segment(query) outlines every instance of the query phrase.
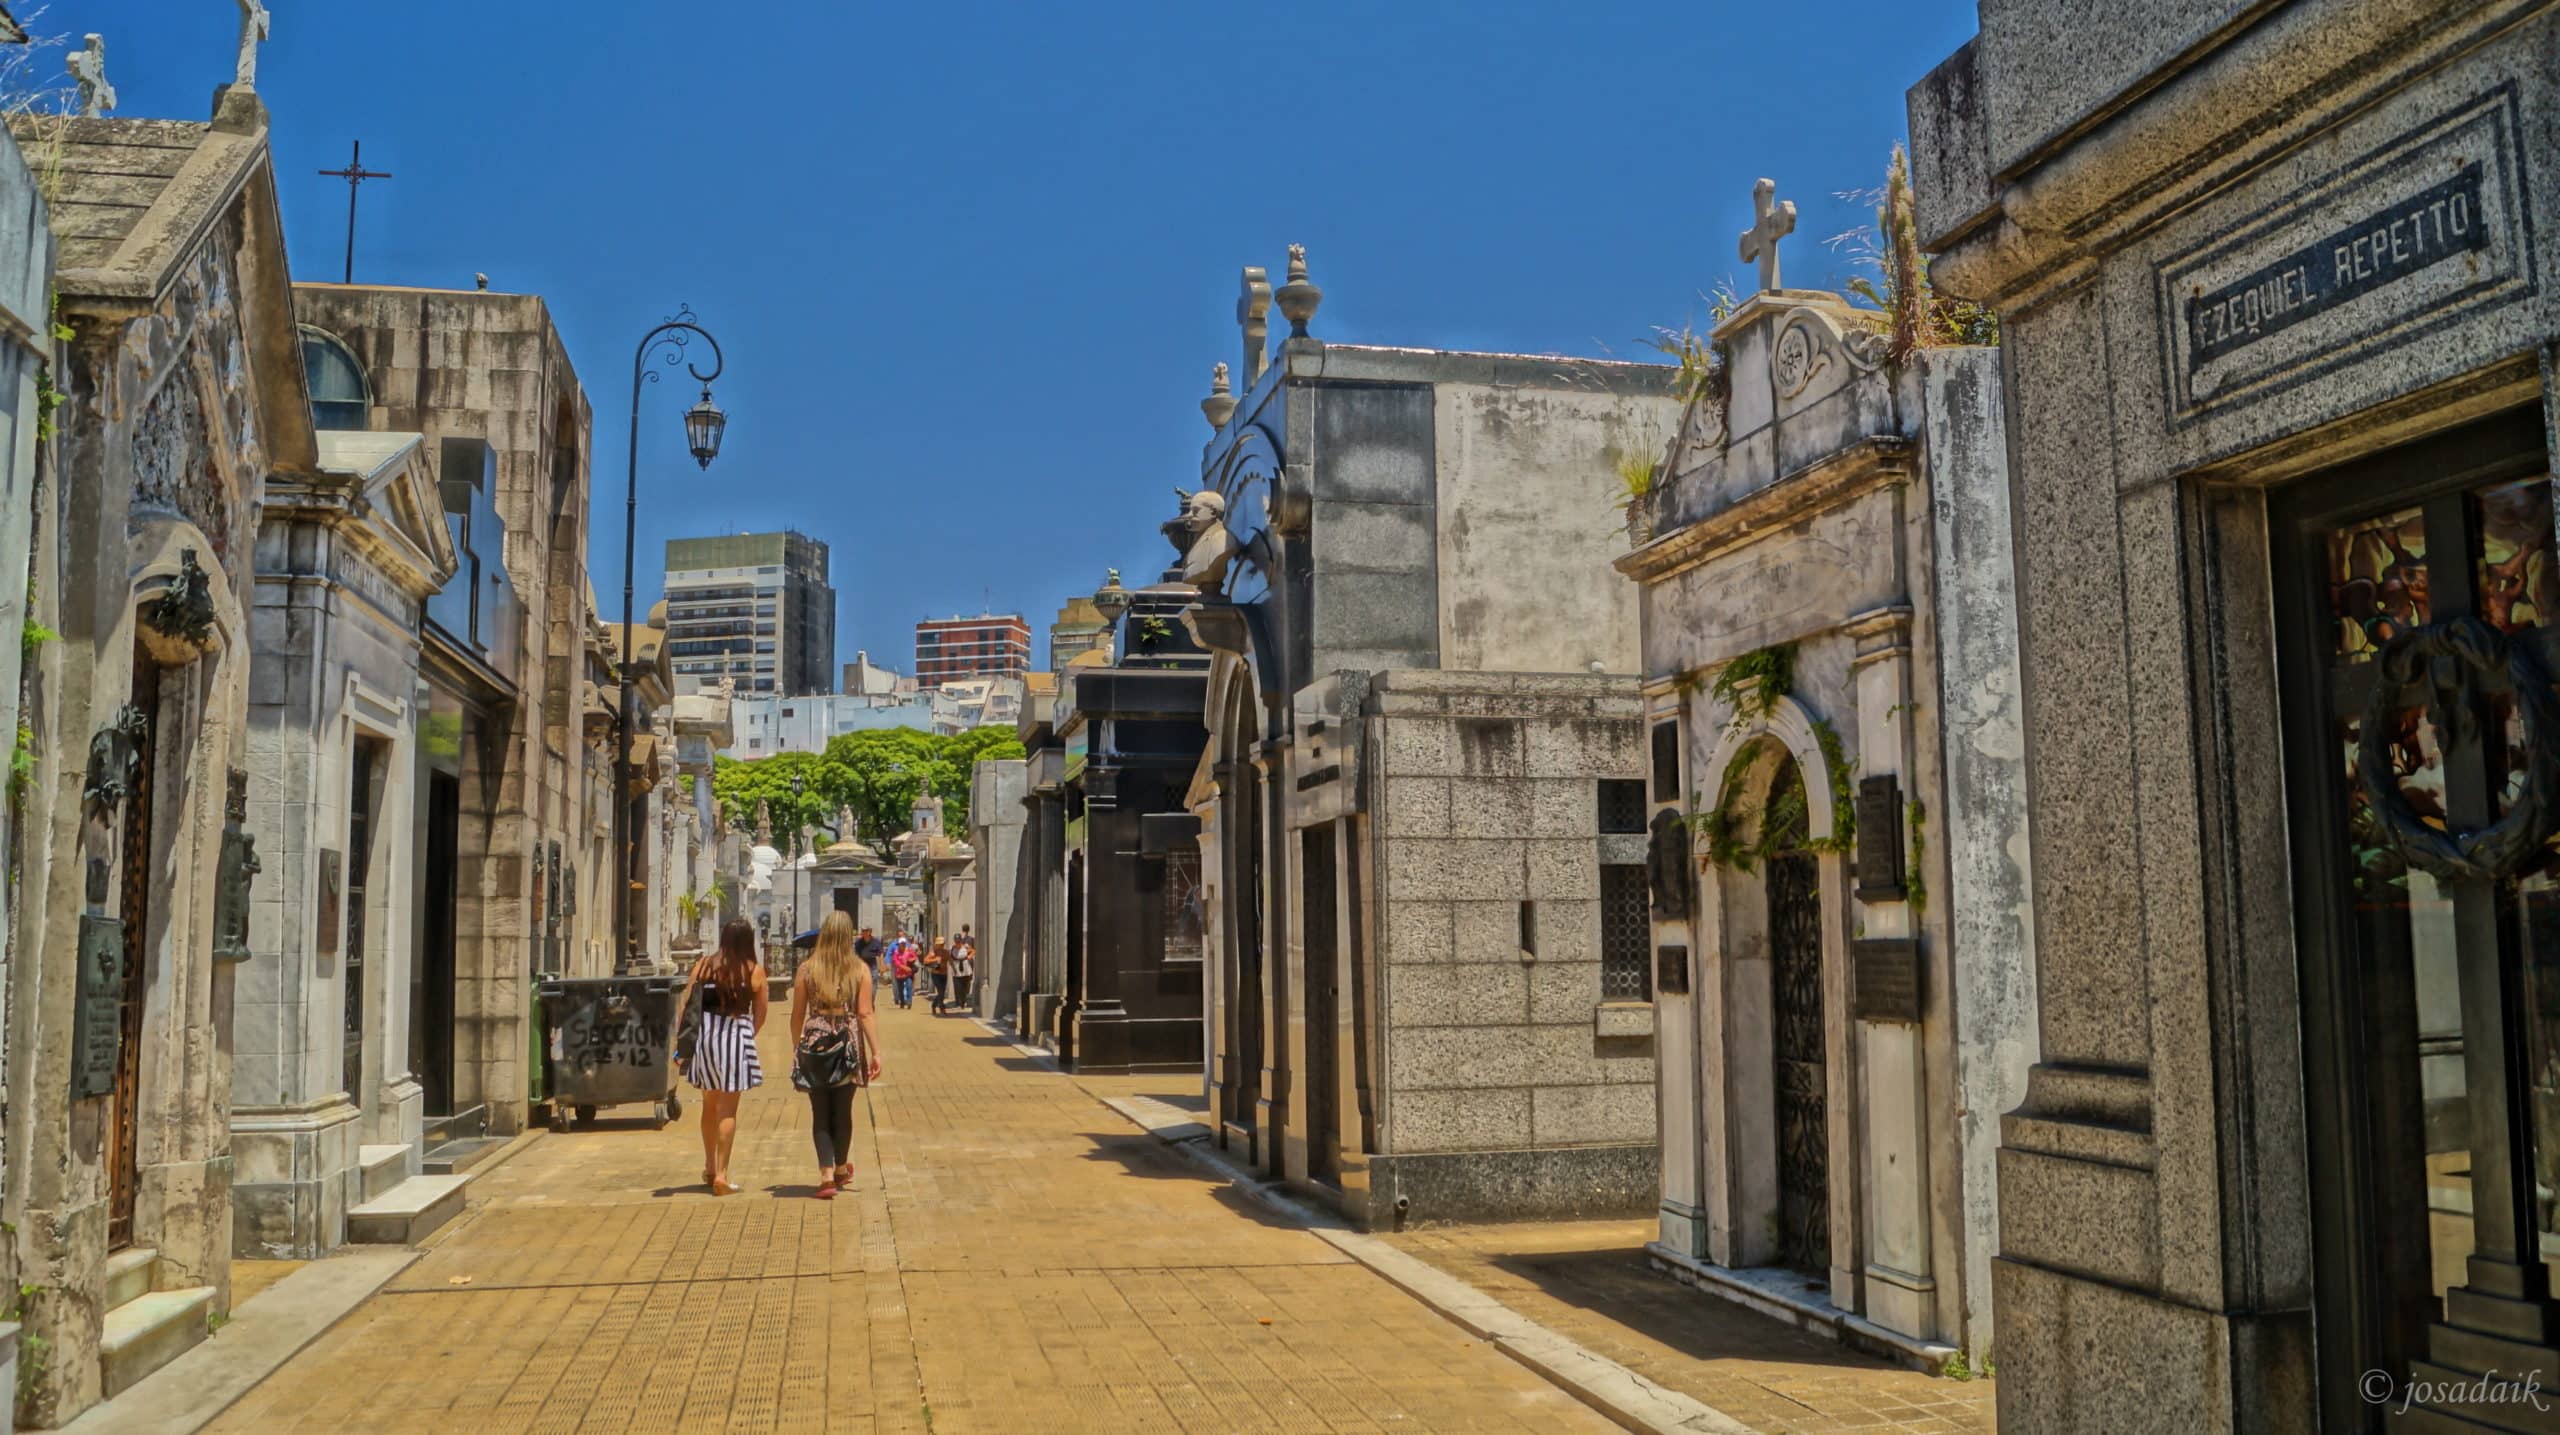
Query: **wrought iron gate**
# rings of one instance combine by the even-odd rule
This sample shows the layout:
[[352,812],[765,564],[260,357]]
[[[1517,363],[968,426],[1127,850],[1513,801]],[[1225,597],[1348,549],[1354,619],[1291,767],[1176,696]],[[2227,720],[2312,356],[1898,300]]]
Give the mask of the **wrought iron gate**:
[[123,833],[119,855],[122,883],[120,914],[124,926],[122,990],[118,1008],[119,1041],[112,1098],[107,1170],[109,1191],[108,1250],[120,1250],[133,1244],[139,1177],[138,1138],[139,1071],[146,996],[153,839],[150,819],[155,798],[160,669],[137,650],[133,681],[132,710],[140,716],[132,735],[137,756],[123,810]]
[[1812,853],[1782,852],[1768,858],[1765,879],[1774,986],[1773,1050],[1778,1186],[1778,1259],[1783,1263],[1823,1272],[1830,1264],[1829,1233],[1826,1027],[1822,986],[1818,865]]

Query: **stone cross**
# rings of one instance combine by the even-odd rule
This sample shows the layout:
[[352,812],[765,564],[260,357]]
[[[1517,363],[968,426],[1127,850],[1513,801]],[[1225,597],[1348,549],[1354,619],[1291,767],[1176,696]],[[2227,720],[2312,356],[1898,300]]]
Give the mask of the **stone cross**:
[[1793,201],[1774,202],[1775,182],[1762,177],[1753,185],[1755,224],[1740,236],[1739,256],[1745,262],[1757,262],[1759,266],[1760,292],[1780,289],[1778,242],[1795,231],[1798,212]]
[[258,45],[270,36],[270,13],[259,0],[237,0],[241,13],[239,49],[236,65],[236,87],[243,90],[254,90]]
[[116,90],[105,78],[105,47],[101,34],[86,34],[85,49],[70,52],[65,64],[78,85],[78,114],[95,118],[116,107],[117,101]]
[[1267,360],[1267,313],[1273,297],[1266,270],[1261,266],[1244,266],[1241,275],[1241,290],[1236,313],[1243,335],[1242,389],[1249,393],[1264,370]]

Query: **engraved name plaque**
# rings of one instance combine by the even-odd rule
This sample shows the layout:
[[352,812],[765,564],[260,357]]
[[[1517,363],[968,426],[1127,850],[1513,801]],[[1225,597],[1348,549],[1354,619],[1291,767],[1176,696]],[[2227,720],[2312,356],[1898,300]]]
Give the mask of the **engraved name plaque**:
[[1858,1020],[1915,1024],[1921,1020],[1920,976],[1916,942],[1908,938],[1855,939],[1851,944],[1853,1009]]
[[72,1096],[75,1100],[107,1095],[114,1089],[121,1036],[120,1002],[122,997],[123,929],[120,919],[99,913],[84,913],[79,928],[72,1050]]
[[1889,774],[1863,778],[1857,794],[1856,897],[1865,902],[1905,901],[1902,802],[1897,779]]
[[2169,421],[2178,428],[2296,387],[2385,350],[2401,351],[2425,334],[2537,291],[2531,217],[2523,189],[2519,100],[2512,82],[2416,124],[2326,172],[2284,189],[2258,209],[2154,263]]

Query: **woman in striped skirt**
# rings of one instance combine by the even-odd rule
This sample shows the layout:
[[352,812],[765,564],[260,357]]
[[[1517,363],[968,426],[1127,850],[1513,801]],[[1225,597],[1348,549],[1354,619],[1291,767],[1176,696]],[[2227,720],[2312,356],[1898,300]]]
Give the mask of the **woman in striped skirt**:
[[747,920],[733,919],[723,927],[718,951],[702,958],[692,970],[686,997],[700,1000],[699,1030],[687,1069],[688,1080],[702,1093],[702,1137],[705,1154],[704,1179],[715,1196],[734,1195],[739,1188],[728,1179],[740,1095],[763,1081],[755,1041],[768,1012],[767,979],[757,955],[754,928]]

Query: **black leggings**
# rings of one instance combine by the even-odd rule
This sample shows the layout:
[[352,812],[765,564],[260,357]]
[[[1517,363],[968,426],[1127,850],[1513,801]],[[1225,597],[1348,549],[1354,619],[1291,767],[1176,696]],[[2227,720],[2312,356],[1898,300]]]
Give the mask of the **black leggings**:
[[853,1082],[834,1087],[812,1086],[807,1094],[812,1108],[812,1128],[818,1164],[831,1169],[841,1164],[850,1164],[852,1151],[852,1104],[858,1087]]

